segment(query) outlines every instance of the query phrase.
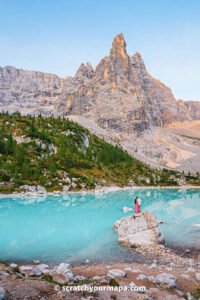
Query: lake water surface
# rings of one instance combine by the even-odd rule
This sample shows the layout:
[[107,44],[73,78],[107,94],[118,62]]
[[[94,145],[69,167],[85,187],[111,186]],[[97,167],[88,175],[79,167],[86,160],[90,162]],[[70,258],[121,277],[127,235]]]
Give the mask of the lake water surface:
[[123,190],[102,194],[75,194],[41,197],[0,197],[0,261],[29,262],[34,259],[38,259],[44,262],[58,263],[66,261],[73,262],[81,262],[88,258],[93,261],[103,262],[104,261],[126,261],[139,258],[135,253],[119,245],[117,241],[117,235],[112,229],[115,221],[129,214],[122,211],[123,206],[133,206],[133,200],[138,195],[142,200],[142,210],[147,210],[153,212],[157,218],[165,222],[159,226],[165,238],[166,243],[174,247],[195,248],[200,249],[200,228],[193,226],[200,223],[200,190],[156,189],[139,189],[135,190]]

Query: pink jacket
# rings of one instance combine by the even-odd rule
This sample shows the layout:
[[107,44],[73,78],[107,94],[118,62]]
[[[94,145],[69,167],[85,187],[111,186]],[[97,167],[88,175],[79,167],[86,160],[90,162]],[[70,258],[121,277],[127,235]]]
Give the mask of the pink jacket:
[[136,203],[135,206],[135,213],[140,213],[140,208],[138,203]]

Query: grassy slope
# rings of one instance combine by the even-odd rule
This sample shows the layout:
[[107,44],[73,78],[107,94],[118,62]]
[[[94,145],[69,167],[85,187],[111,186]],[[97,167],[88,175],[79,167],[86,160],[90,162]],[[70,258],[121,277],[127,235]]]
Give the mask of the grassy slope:
[[0,192],[10,192],[18,189],[21,185],[25,184],[34,185],[38,184],[44,186],[48,191],[57,190],[61,190],[66,183],[65,178],[77,178],[77,190],[82,187],[91,188],[96,184],[109,185],[113,184],[121,186],[125,186],[133,182],[137,185],[177,185],[176,179],[182,175],[172,171],[152,169],[143,163],[133,158],[117,146],[115,147],[109,144],[92,134],[86,129],[77,124],[70,121],[58,118],[28,117],[21,116],[17,113],[12,115],[4,114],[0,114]]

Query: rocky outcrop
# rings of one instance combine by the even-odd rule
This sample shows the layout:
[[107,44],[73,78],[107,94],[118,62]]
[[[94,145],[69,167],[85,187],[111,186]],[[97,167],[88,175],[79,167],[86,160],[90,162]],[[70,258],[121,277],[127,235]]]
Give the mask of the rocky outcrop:
[[55,267],[54,270],[56,274],[60,275],[61,279],[60,277],[60,282],[70,282],[68,281],[73,280],[74,276],[74,275],[71,270],[71,265],[67,263],[60,263],[60,265]]
[[88,79],[92,79],[94,76],[94,71],[92,65],[90,63],[84,64],[82,63],[77,72],[75,76],[75,80],[80,81],[80,83],[84,83],[83,82]]
[[122,244],[126,246],[136,247],[145,246],[143,247],[153,246],[163,242],[163,238],[160,232],[158,227],[158,223],[155,217],[152,213],[146,211],[139,214],[133,215],[123,218],[115,223],[114,225],[114,229],[118,234],[118,241]]
[[66,114],[81,115],[93,120],[104,129],[111,129],[117,132],[122,132],[131,133],[135,132],[139,133],[153,126],[161,126],[166,123],[173,121],[177,113],[177,103],[171,91],[171,90],[148,74],[141,56],[138,52],[132,56],[128,55],[126,49],[126,43],[122,34],[120,34],[114,39],[109,56],[101,60],[93,73],[90,66],[81,65],[74,80],[74,87],[77,86],[77,82],[82,82],[81,86],[68,94],[66,100],[63,104],[62,111],[66,111]]
[[139,280],[147,280],[157,284],[158,285],[163,288],[169,288],[167,289],[175,288],[177,285],[177,279],[174,275],[167,273],[160,273],[162,274],[158,274],[156,277],[152,276],[147,276],[143,274],[140,275],[136,278]]
[[179,100],[178,103],[178,107],[179,119],[183,121],[184,120],[200,120],[200,102],[198,101],[187,101]]
[[45,188],[39,185],[35,186],[34,185],[32,186],[28,185],[24,185],[19,187],[20,191],[31,193],[42,194],[46,194],[47,192]]

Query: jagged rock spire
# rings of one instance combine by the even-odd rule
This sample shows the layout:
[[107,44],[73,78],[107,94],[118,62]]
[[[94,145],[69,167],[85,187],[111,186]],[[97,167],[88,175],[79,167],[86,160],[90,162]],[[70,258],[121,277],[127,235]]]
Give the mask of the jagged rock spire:
[[131,58],[132,66],[133,64],[134,68],[143,73],[144,73],[148,72],[146,71],[146,67],[142,57],[140,53],[138,52],[136,52]]
[[91,79],[94,75],[94,71],[92,65],[89,63],[85,63],[87,64],[82,63],[77,71],[76,76],[75,74],[75,78],[80,78],[85,77],[89,79]]
[[111,56],[115,57],[119,57],[123,59],[127,59],[126,44],[124,37],[124,36],[122,33],[118,35],[114,38],[112,45],[111,51],[110,52]]

